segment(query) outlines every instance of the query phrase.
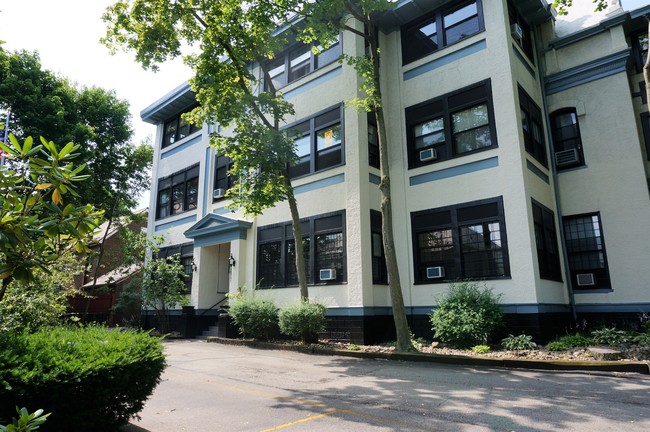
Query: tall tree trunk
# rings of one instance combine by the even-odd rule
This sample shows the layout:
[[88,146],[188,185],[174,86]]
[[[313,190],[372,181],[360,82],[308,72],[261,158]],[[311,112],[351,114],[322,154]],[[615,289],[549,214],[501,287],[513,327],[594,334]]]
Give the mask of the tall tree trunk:
[[309,302],[308,288],[307,285],[306,269],[304,257],[304,248],[302,240],[302,233],[297,203],[289,177],[288,172],[285,172],[284,178],[287,183],[289,193],[287,194],[287,198],[290,209],[292,221],[292,229],[295,246],[295,262],[299,286],[301,301]]
[[395,248],[392,218],[392,208],[390,184],[388,147],[387,142],[385,122],[382,104],[382,98],[380,84],[380,65],[378,49],[377,33],[373,21],[369,20],[367,27],[368,31],[368,39],[370,43],[370,54],[373,67],[373,77],[377,103],[375,104],[374,109],[377,125],[378,140],[380,157],[380,184],[383,244],[386,261],[391,302],[397,339],[396,351],[407,351],[412,349],[410,338],[410,332],[406,316]]
[[12,282],[13,278],[14,277],[9,276],[9,277],[2,279],[2,285],[0,288],[0,302],[1,302],[5,295],[9,284]]

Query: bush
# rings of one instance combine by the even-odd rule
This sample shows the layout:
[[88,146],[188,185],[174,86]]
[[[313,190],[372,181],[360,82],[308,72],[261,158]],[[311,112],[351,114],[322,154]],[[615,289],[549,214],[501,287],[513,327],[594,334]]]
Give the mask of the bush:
[[461,347],[467,347],[480,344],[486,344],[495,331],[502,325],[503,314],[499,306],[501,296],[495,294],[485,286],[481,289],[478,282],[465,281],[465,282],[450,284],[448,291],[439,302],[438,306],[430,318],[435,336],[445,342],[449,342]]
[[18,414],[18,418],[13,418],[11,424],[6,426],[0,425],[0,432],[31,432],[39,429],[41,425],[45,422],[50,413],[43,415],[43,410],[39,409],[31,415],[25,407],[15,409]]
[[634,336],[628,332],[623,330],[617,329],[614,327],[603,327],[603,328],[591,331],[591,335],[593,339],[596,343],[610,345],[617,345],[622,344],[629,343],[633,342]]
[[550,351],[565,351],[571,348],[567,345],[559,341],[552,341],[547,345],[547,349]]
[[0,342],[0,419],[10,419],[15,414],[14,407],[19,406],[37,407],[53,413],[47,420],[47,429],[54,431],[113,431],[125,424],[143,408],[144,403],[160,380],[160,376],[166,364],[160,339],[132,330],[121,332],[100,327],[60,328],[43,329],[32,334],[3,335]]
[[647,333],[640,333],[633,338],[633,341],[635,344],[647,346],[650,345],[650,333],[645,332]]
[[562,337],[558,339],[558,343],[559,342],[563,344],[568,348],[572,348],[585,347],[593,344],[594,341],[590,338],[577,333],[573,335],[567,335]]
[[244,337],[252,337],[264,339],[268,339],[271,331],[278,325],[278,309],[271,299],[264,299],[258,296],[242,294],[238,294],[229,301],[229,309],[228,313],[239,328],[239,332]]
[[490,351],[490,347],[487,345],[477,345],[471,348],[474,353],[480,354],[484,354],[489,352]]
[[318,303],[309,303],[304,301],[296,305],[281,310],[279,314],[279,321],[280,331],[284,334],[301,339],[303,343],[314,342],[318,340],[318,333],[324,330],[326,322],[325,316],[326,312],[326,306]]
[[532,350],[537,348],[537,344],[532,341],[532,336],[527,335],[523,334],[515,336],[511,334],[507,337],[501,340],[501,344],[504,349],[512,351],[528,350]]

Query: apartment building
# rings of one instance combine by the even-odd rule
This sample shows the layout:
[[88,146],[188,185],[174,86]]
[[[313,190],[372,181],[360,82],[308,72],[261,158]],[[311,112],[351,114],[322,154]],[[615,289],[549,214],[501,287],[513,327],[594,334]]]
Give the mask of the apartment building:
[[[650,197],[650,125],[641,68],[648,46],[644,16],[650,13],[650,6],[625,12],[618,3],[603,13],[558,17],[544,0],[486,1],[403,0],[381,18],[382,81],[388,135],[394,230],[402,289],[410,325],[417,335],[431,336],[428,316],[451,280],[478,279],[501,294],[509,332],[525,332],[541,339],[561,333],[576,320],[631,319],[650,310]],[[306,249],[310,297],[328,305],[328,336],[360,343],[390,339],[394,334],[381,235],[378,153],[374,120],[344,103],[359,95],[360,79],[352,68],[335,60],[343,53],[355,56],[365,52],[363,39],[343,31],[337,44],[317,55],[306,45],[289,46],[270,63],[274,83],[294,106],[296,115],[286,119],[286,127],[302,132],[296,140],[299,162],[290,169],[300,212]],[[225,294],[256,287],[281,305],[293,304],[299,298],[288,204],[283,201],[254,219],[227,208],[229,160],[209,146],[209,135],[218,125],[194,127],[180,117],[197,104],[188,84],[183,84],[141,112],[142,119],[157,126],[148,232],[165,236],[167,245],[162,254],[179,253],[189,276],[188,293],[199,327],[214,318],[217,307],[227,302]]]

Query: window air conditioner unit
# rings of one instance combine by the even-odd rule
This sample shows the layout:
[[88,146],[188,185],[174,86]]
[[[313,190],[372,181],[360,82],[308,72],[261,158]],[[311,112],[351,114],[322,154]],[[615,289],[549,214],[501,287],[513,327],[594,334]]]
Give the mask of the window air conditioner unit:
[[437,151],[434,149],[427,149],[419,152],[419,158],[421,162],[423,162],[431,160],[436,160],[437,158]]
[[337,276],[336,273],[336,269],[320,269],[319,273],[321,274],[319,276],[321,281],[335,280]]
[[511,25],[511,33],[512,37],[518,41],[521,41],[523,38],[523,31],[520,25],[516,23]]
[[222,188],[217,188],[213,190],[213,198],[216,199],[224,198],[226,193],[226,190]]
[[571,165],[579,162],[579,157],[577,149],[571,149],[562,151],[555,153],[555,159],[557,167],[561,167]]
[[576,275],[577,281],[577,285],[580,286],[591,286],[595,285],[595,280],[594,275],[593,273],[589,273],[587,274],[578,274]]
[[428,279],[435,279],[444,277],[445,275],[444,267],[440,266],[436,266],[438,267],[427,267],[426,270],[426,274]]

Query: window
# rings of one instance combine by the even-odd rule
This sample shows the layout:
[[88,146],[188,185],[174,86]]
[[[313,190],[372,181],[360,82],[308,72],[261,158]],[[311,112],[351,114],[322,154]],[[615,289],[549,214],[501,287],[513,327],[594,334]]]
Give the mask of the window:
[[406,116],[408,135],[407,141],[409,162],[409,168],[414,168],[445,160],[497,146],[492,107],[490,81],[485,81],[438,98],[406,109]]
[[215,173],[214,190],[213,198],[215,201],[225,199],[224,193],[233,187],[234,183],[233,177],[228,174],[232,166],[232,160],[226,156],[217,156],[215,162]]
[[[345,215],[344,211],[316,216],[301,221],[301,226],[303,237],[303,246],[308,284],[341,283],[346,281],[345,250]],[[299,284],[295,264],[295,241],[293,237],[292,224],[288,222],[258,228],[258,262],[257,277],[258,285],[262,288],[295,286]],[[333,270],[329,275],[331,279],[325,278],[321,279],[322,270]]]
[[368,113],[367,117],[368,119],[368,157],[370,166],[379,169],[380,167],[380,154],[378,137],[378,133],[377,129],[376,120],[374,113]]
[[481,0],[464,3],[460,6],[435,12],[423,18],[402,27],[402,42],[403,64],[407,64],[430,54],[440,49],[484,30]]
[[183,274],[179,275],[184,281],[186,288],[185,294],[190,294],[192,285],[192,282],[195,265],[193,259],[193,243],[186,243],[184,244],[161,248],[157,254],[157,258],[169,258],[178,254],[179,262],[183,268]]
[[646,112],[641,114],[642,129],[645,143],[646,152],[646,156],[647,160],[650,160],[650,116],[648,112]]
[[577,166],[584,165],[584,158],[582,150],[582,145],[577,115],[575,109],[564,109],[555,112],[550,115],[550,119],[553,139],[554,155],[554,160],[558,169],[563,169]]
[[291,178],[295,178],[343,164],[343,142],[341,118],[342,114],[342,107],[337,107],[295,125],[287,127],[288,132],[294,135],[294,139],[298,161],[295,166],[289,166],[289,174]]
[[453,281],[457,279],[476,278],[485,279],[506,277],[510,275],[502,197],[493,199],[466,203],[454,206],[411,213],[411,218],[414,252],[415,281],[419,283],[432,283]]
[[555,224],[555,217],[552,211],[533,200],[532,205],[534,227],[540,278],[558,281],[562,281],[559,253],[557,245],[557,238]]
[[[519,12],[514,6],[513,2],[509,0],[508,5],[510,32],[515,42],[522,50],[526,55],[530,61],[534,63],[533,46],[530,27]],[[517,25],[521,31],[521,36],[515,36],[514,29]]]
[[539,162],[544,166],[548,168],[547,159],[542,128],[542,116],[540,108],[537,106],[524,90],[519,85],[519,98],[525,149],[530,154]]
[[[277,90],[317,69],[321,68],[336,61],[342,55],[341,43],[338,42],[323,51],[318,44],[309,44],[311,45],[300,44],[278,55],[267,63],[267,69],[274,88]],[[319,54],[314,54],[313,47],[317,47],[321,50]],[[267,91],[271,88],[265,82],[265,90]]]
[[161,219],[169,216],[196,209],[198,201],[198,186],[199,164],[197,164],[184,170],[167,177],[158,180],[158,189],[157,202],[156,219]]
[[191,107],[190,109],[178,114],[164,123],[163,138],[161,147],[165,148],[201,130],[200,127],[189,123],[184,119],[182,118],[182,114],[191,111],[195,107]]
[[588,215],[571,216],[563,218],[566,246],[572,283],[574,290],[605,288],[611,288],[605,246],[599,214],[586,214]]
[[632,40],[632,46],[637,72],[642,72],[644,64],[645,64],[648,52],[648,34],[646,30],[631,36]]
[[388,278],[386,262],[383,245],[382,226],[382,216],[380,211],[371,210],[370,213],[371,226],[372,280],[374,284],[388,284]]

